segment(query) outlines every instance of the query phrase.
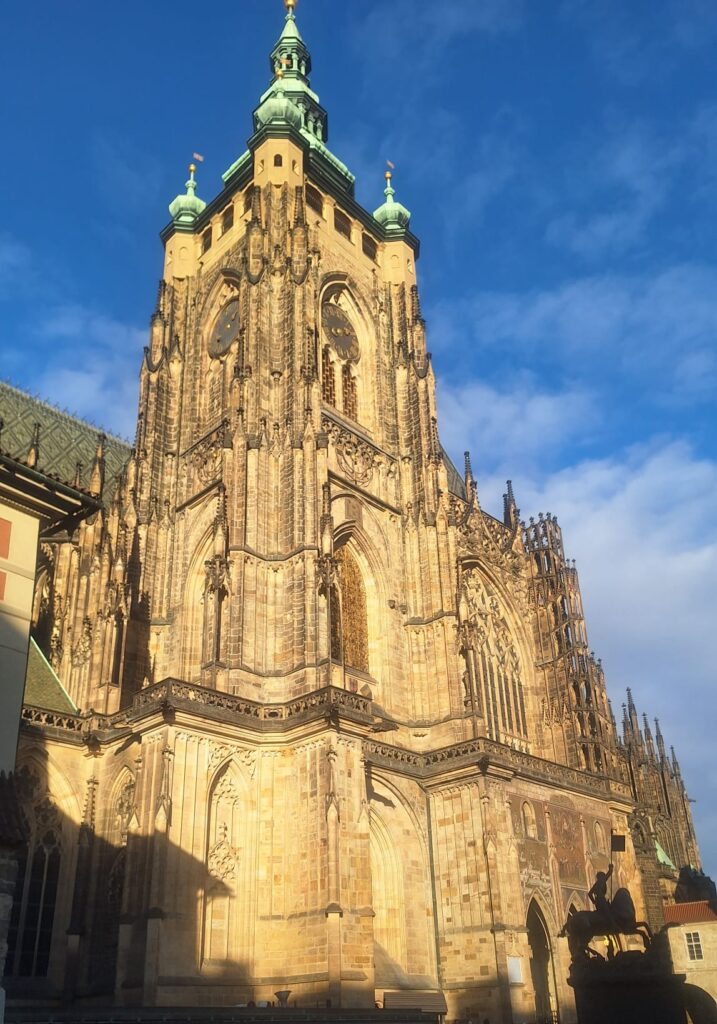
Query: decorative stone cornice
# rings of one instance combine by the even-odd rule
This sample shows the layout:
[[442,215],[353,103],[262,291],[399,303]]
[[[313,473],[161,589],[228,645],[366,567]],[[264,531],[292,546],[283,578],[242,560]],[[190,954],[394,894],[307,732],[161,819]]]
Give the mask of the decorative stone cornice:
[[425,753],[411,751],[367,739],[362,743],[365,762],[419,779],[427,785],[440,784],[447,778],[452,778],[457,771],[464,775],[467,768],[484,775],[519,776],[560,789],[587,794],[600,798],[621,798],[632,802],[629,786],[610,778],[593,775],[527,754],[486,738],[479,738]]

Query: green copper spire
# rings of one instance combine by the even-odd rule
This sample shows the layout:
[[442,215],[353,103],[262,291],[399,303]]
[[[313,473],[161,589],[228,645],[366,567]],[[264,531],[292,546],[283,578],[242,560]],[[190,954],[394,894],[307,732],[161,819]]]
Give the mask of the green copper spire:
[[[270,67],[273,78],[270,86],[262,96],[253,116],[254,133],[249,142],[250,153],[265,137],[294,135],[296,141],[309,149],[309,162],[319,165],[339,187],[353,193],[354,177],[348,169],[326,146],[328,134],[328,116],[310,85],[311,57],[298,29],[294,11],[296,0],[284,0],[287,11],[281,34],[270,55]],[[231,178],[240,164],[236,162],[222,175],[225,182]]]
[[374,217],[384,228],[388,236],[402,237],[408,229],[411,213],[401,204],[394,200],[395,192],[392,186],[392,172],[388,169],[385,174],[386,186],[384,192],[386,200],[374,213]]
[[265,123],[262,114],[262,107],[266,100],[279,89],[299,109],[301,129],[324,143],[327,138],[327,114],[319,102],[319,98],[310,87],[309,75],[312,67],[311,56],[298,29],[294,12],[295,0],[285,0],[287,12],[282,32],[270,55],[270,67],[274,80],[268,91],[261,97],[260,106],[255,113],[255,130]]
[[192,162],[189,166],[189,180],[185,183],[186,194],[181,194],[176,197],[169,206],[169,211],[176,226],[185,229],[192,229],[198,217],[205,208],[206,203],[195,195],[197,184],[195,178],[196,167]]

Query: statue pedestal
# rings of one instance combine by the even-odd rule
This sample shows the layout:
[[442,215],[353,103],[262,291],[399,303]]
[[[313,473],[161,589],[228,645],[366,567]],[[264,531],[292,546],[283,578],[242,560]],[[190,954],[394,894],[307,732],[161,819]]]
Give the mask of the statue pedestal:
[[567,983],[574,989],[578,1024],[671,1024],[686,1024],[687,1019],[684,1006],[684,975],[670,974],[654,956],[634,951],[618,954],[612,961],[595,958],[573,961]]

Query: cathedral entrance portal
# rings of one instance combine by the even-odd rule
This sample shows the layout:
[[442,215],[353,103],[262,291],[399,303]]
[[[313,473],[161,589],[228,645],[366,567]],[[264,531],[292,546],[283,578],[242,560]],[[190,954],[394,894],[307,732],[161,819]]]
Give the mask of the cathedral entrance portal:
[[535,1024],[558,1024],[557,1002],[555,992],[552,952],[545,919],[534,899],[530,904],[527,917],[528,940],[531,951],[531,960],[530,965],[532,982],[535,995]]

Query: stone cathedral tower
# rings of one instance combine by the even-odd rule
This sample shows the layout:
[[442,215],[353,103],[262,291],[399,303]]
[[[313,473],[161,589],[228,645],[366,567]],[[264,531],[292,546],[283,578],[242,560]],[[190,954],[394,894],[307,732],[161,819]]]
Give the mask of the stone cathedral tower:
[[501,522],[482,511],[469,460],[461,477],[438,441],[434,378],[416,281],[417,240],[388,177],[384,203],[371,215],[354,200],[353,176],[328,148],[327,116],[310,84],[311,60],[289,1],[283,31],[271,54],[271,83],[254,112],[249,148],[223,175],[223,191],[208,205],[198,198],[194,167],[162,233],[166,260],[142,366],[136,444],[112,474],[101,437],[86,485],[102,495],[104,509],[75,533],[46,544],[36,591],[36,635],[48,658],[46,674],[67,690],[64,706],[28,697],[18,763],[30,834],[13,917],[6,985],[15,994],[140,1005],[231,1004],[270,998],[281,988],[301,1005],[448,1007],[448,1017],[518,1021],[570,1010],[565,941],[556,936],[570,907],[583,908],[596,870],[607,868],[611,830],[628,837],[615,873],[637,895],[638,911],[657,920],[670,871],[699,858],[679,768],[641,732],[631,706],[625,738],[618,737],[600,665],[589,655],[576,569],[565,560],[560,527],[550,515],[523,525],[509,484]]

